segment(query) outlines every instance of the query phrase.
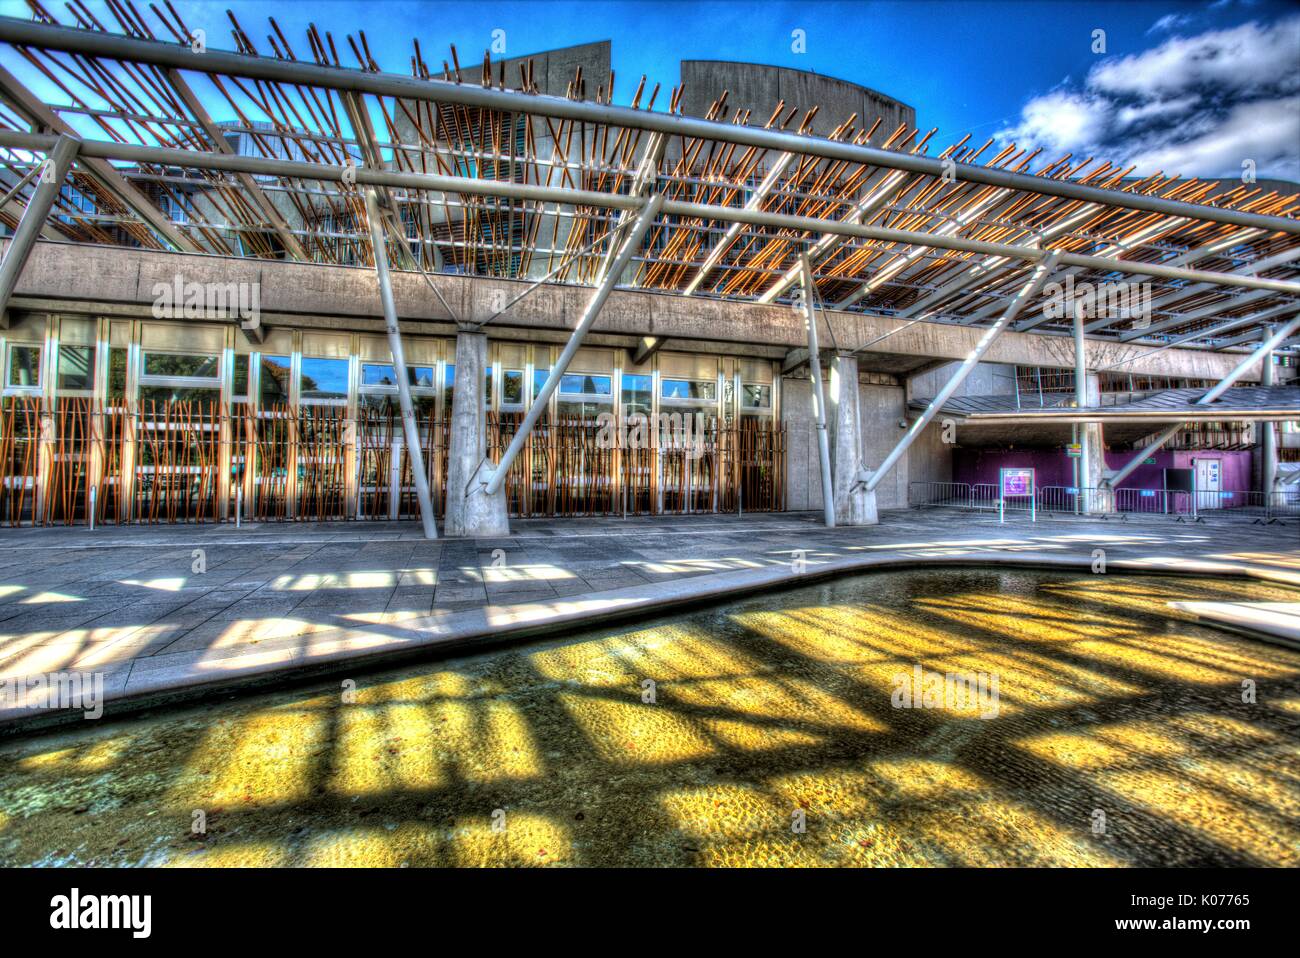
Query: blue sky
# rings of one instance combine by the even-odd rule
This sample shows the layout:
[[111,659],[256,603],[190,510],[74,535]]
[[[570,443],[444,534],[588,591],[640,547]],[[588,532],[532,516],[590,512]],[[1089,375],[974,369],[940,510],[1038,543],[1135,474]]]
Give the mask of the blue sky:
[[[211,45],[230,47],[225,9],[233,9],[256,43],[265,47],[266,15],[271,12],[304,56],[306,25],[311,21],[341,37],[362,27],[382,68],[408,73],[411,36],[418,36],[430,64],[441,62],[449,43],[456,43],[463,64],[479,62],[495,30],[504,30],[507,57],[593,40],[612,39],[617,102],[626,102],[642,72],[669,87],[678,79],[678,60],[693,58],[746,60],[807,69],[864,84],[915,106],[920,126],[940,128],[936,143],[945,145],[965,134],[1032,140],[1052,151],[1095,151],[1102,156],[1164,167],[1178,160],[1193,166],[1165,172],[1205,175],[1229,173],[1246,158],[1257,162],[1259,175],[1300,176],[1300,6],[1267,0],[1217,0],[1213,2],[1068,2],[1057,0],[854,2],[549,2],[408,2],[401,0],[274,2],[172,0],[192,27],[205,27]],[[26,16],[24,3],[0,0],[0,12]],[[792,30],[805,31],[806,53],[792,50]],[[1094,30],[1105,30],[1105,54],[1093,52]],[[1226,75],[1205,65],[1241,59]]]

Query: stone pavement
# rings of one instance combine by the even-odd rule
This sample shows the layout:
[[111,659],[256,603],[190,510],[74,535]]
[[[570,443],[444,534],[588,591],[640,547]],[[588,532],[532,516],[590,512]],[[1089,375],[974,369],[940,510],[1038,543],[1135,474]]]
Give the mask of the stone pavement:
[[[1300,529],[1295,524],[1263,526],[1219,516],[1199,525],[1156,519],[1127,522],[1017,516],[1000,525],[995,518],[939,511],[884,513],[880,526],[826,530],[815,514],[518,520],[510,538],[425,541],[414,522],[104,527],[93,532],[77,527],[0,529],[0,678],[76,671],[103,674],[106,699],[151,701],[165,695],[279,678],[287,673],[369,666],[378,660],[581,626],[616,617],[644,617],[670,607],[781,585],[805,576],[888,566],[1001,562],[1093,568],[1102,549],[1108,568],[1248,573],[1300,585]],[[0,721],[32,716],[19,709],[0,707]]]

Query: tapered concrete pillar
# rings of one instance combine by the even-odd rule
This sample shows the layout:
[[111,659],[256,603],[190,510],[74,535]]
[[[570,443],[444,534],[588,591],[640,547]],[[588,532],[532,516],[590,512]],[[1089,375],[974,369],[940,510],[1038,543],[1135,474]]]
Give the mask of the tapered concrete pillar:
[[[1278,492],[1278,462],[1277,425],[1272,422],[1259,422],[1255,424],[1257,439],[1257,460],[1259,464],[1260,488],[1268,503],[1272,503],[1274,494]],[[1260,385],[1264,387],[1273,387],[1275,380],[1275,369],[1271,352],[1262,359]]]
[[485,376],[487,349],[486,333],[462,328],[457,334],[455,358],[455,379],[449,437],[445,535],[456,537],[489,537],[509,534],[508,506],[504,487],[494,495],[487,492],[480,473],[487,468],[486,444]]
[[830,413],[832,469],[836,525],[862,525],[877,524],[878,518],[874,492],[867,492],[863,481],[862,422],[858,381],[858,359],[853,355],[839,354],[832,360],[829,408]]
[[[1115,509],[1114,496],[1107,491],[1100,491],[1106,472],[1103,425],[1099,423],[1082,423],[1080,427],[1081,456],[1080,461],[1080,481],[1083,489],[1088,491],[1082,493],[1085,512],[1089,514],[1113,513]],[[1100,406],[1099,376],[1095,373],[1089,373],[1085,375],[1086,391],[1086,405],[1092,407]]]

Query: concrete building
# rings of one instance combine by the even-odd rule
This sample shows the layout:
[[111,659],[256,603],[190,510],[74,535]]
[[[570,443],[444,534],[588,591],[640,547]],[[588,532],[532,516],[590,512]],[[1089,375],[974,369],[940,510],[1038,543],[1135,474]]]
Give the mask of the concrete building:
[[[1230,444],[1259,449],[1252,492],[1273,503],[1294,430],[1268,441],[1250,430],[1300,413],[1294,377],[1297,232],[1278,191],[1196,193],[1171,181],[1155,201],[1113,182],[1087,187],[1028,170],[1026,157],[1005,151],[981,167],[965,146],[942,153],[963,165],[955,183],[913,149],[920,140],[912,106],[843,80],[756,65],[684,60],[673,111],[610,107],[611,46],[605,41],[491,65],[488,83],[462,64],[460,83],[416,62],[418,89],[370,70],[340,92],[349,131],[195,120],[210,131],[209,149],[128,170],[101,165],[119,146],[87,141],[54,196],[10,180],[54,212],[6,243],[0,521],[52,523],[417,516],[424,493],[455,535],[498,533],[505,516],[820,510],[846,524],[872,522],[880,510],[943,501],[954,482],[974,487],[1030,449],[1075,510],[1119,509],[1108,478],[1154,484],[1126,463],[1174,424],[1169,455],[1208,451],[1213,421],[1232,422]],[[1045,282],[1063,276],[1098,280],[1116,270],[1160,282],[1150,316],[1102,315],[1085,334],[1049,312]],[[12,73],[0,79],[5,97],[62,141],[18,129],[0,132],[5,147],[48,150],[68,139],[60,110],[33,102]],[[263,65],[213,55],[186,68],[300,72],[310,82],[340,82],[306,64]],[[180,54],[134,39],[117,56],[169,64]],[[43,29],[26,41],[53,58],[81,41]],[[1070,446],[1083,447],[1084,472],[1056,469]],[[1237,455],[1219,457],[1219,485],[1242,474]],[[1212,392],[1230,382],[1257,387],[1231,404]],[[488,496],[497,520],[466,518]],[[648,415],[651,441],[626,441]],[[1148,209],[1152,226],[1132,227],[1132,209]],[[817,402],[813,371],[825,380],[825,403]]]

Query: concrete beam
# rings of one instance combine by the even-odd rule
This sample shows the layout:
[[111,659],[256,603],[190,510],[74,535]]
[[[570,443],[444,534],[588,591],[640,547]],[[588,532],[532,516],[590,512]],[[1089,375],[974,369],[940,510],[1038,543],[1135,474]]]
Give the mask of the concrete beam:
[[781,376],[788,376],[809,362],[810,354],[807,347],[799,347],[789,351],[783,360],[781,372]]
[[639,366],[647,361],[660,351],[666,341],[666,337],[644,336],[632,352],[632,363]]
[[[310,325],[327,319],[339,328],[362,328],[376,317],[372,271],[366,268],[214,256],[189,256],[138,249],[36,242],[13,295],[63,304],[68,311],[89,312],[116,306],[152,307],[154,282],[170,282],[177,271],[198,282],[260,282],[262,315]],[[685,348],[688,341],[756,345],[756,335],[772,352],[806,347],[802,316],[788,307],[684,297],[676,294],[616,288],[609,296],[591,333],[640,338],[650,334],[674,341],[674,348]],[[887,334],[881,350],[870,349],[859,355],[861,361],[875,352],[933,360],[960,361],[977,345],[984,329],[925,321],[904,329],[907,319],[828,310],[841,348],[850,349]],[[430,281],[462,315],[490,315],[495,304],[528,288],[530,281],[393,271],[391,283],[402,323],[453,323],[453,317],[427,292]],[[1136,374],[1218,380],[1231,371],[1237,357],[1199,349],[1170,349],[1092,339],[1087,341],[1087,367],[1096,371],[1117,363]],[[549,283],[492,321],[499,337],[558,332],[562,342],[591,294],[591,287]],[[987,351],[986,362],[1069,369],[1074,367],[1072,338],[1042,334],[1007,332]]]

